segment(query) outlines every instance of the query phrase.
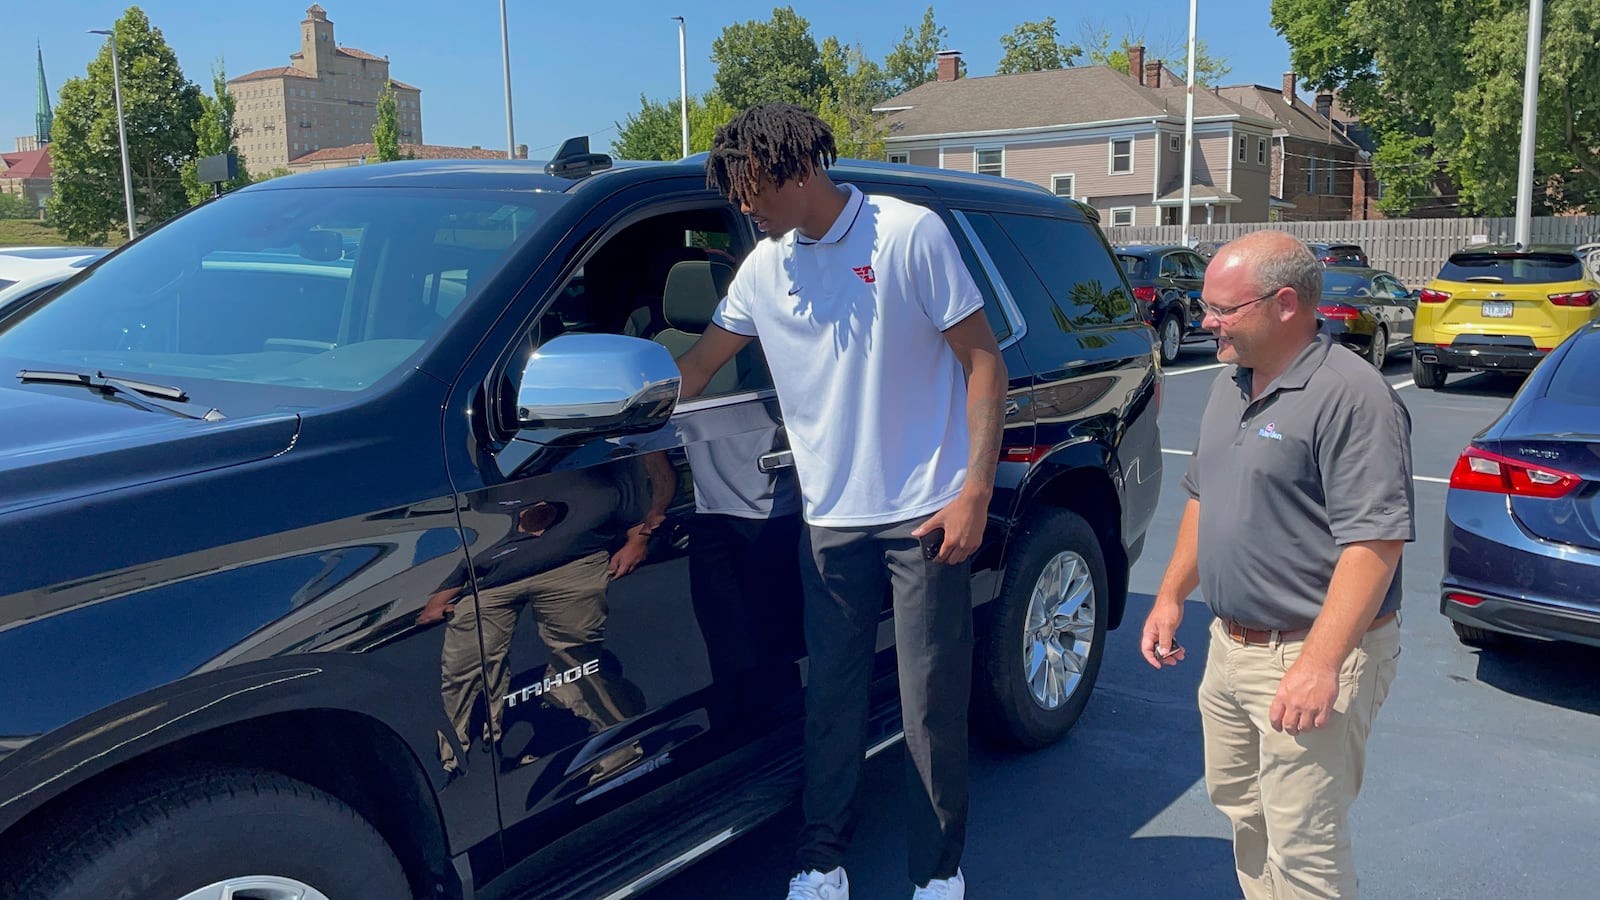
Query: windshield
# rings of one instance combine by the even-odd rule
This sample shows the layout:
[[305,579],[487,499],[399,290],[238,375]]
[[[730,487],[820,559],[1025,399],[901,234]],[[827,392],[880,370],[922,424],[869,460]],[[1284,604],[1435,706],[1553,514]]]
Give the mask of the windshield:
[[1553,283],[1581,280],[1583,276],[1583,265],[1575,255],[1562,253],[1504,254],[1493,255],[1464,253],[1453,256],[1447,261],[1439,275],[1440,280],[1460,282],[1477,280],[1509,284],[1526,284]]
[[1118,254],[1117,259],[1127,276],[1131,278],[1146,278],[1148,262],[1144,257],[1128,254]]
[[254,191],[231,196],[177,219],[127,249],[0,332],[0,355],[29,368],[103,372],[148,381],[188,378],[344,391],[363,390],[398,368],[440,332],[455,312],[563,198],[551,194],[390,188],[319,188]]
[[1373,293],[1371,281],[1364,276],[1347,273],[1324,271],[1322,292],[1324,296],[1347,298],[1362,298],[1371,297]]

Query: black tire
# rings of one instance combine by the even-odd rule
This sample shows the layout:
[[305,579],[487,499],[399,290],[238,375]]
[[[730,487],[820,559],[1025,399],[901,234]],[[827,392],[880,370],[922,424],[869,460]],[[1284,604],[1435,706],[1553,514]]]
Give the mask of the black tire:
[[1501,633],[1462,624],[1458,622],[1452,621],[1452,626],[1460,642],[1467,646],[1479,648],[1488,648],[1503,644],[1506,636]]
[[1181,353],[1183,330],[1182,318],[1174,312],[1168,312],[1159,320],[1156,332],[1158,350],[1162,364],[1168,366],[1175,364]]
[[402,900],[412,895],[406,877],[392,851],[372,825],[341,801],[313,787],[270,771],[202,768],[197,771],[155,778],[117,791],[92,808],[76,811],[55,822],[27,861],[34,865],[3,895],[28,900],[75,900],[79,898],[117,898],[121,900],[174,900],[206,886],[251,876],[290,879],[335,900]]
[[1366,355],[1367,360],[1376,368],[1381,371],[1385,364],[1388,353],[1388,334],[1384,325],[1378,325]]
[[[1058,742],[1077,721],[1094,687],[1104,649],[1109,602],[1105,565],[1099,541],[1085,520],[1069,510],[1051,510],[1026,521],[1012,538],[1005,579],[998,599],[993,603],[990,627],[979,645],[975,670],[974,719],[983,734],[1001,745],[1024,749],[1038,749]],[[1053,708],[1036,698],[1029,681],[1030,604],[1047,566],[1063,553],[1068,563],[1080,563],[1087,571],[1090,594],[1082,605],[1092,620],[1092,628],[1080,617],[1072,619],[1075,628],[1090,635],[1089,645],[1081,661],[1078,682]]]
[[1446,379],[1446,368],[1436,363],[1427,363],[1421,360],[1414,348],[1411,362],[1413,382],[1417,387],[1436,390],[1444,386]]

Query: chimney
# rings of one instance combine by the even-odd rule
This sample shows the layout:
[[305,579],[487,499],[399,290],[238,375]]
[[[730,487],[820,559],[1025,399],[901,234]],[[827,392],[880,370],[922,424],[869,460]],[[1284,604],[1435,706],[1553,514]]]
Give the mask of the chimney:
[[529,146],[526,144],[517,144],[515,150],[515,158],[525,160],[528,158],[529,150]]
[[1318,93],[1315,97],[1315,108],[1317,113],[1326,119],[1331,119],[1331,109],[1334,98],[1332,93],[1324,91]]
[[959,76],[961,52],[952,50],[944,50],[937,53],[936,62],[937,82],[954,82]]
[[1144,65],[1145,75],[1144,82],[1145,86],[1158,89],[1162,87],[1162,81],[1161,74],[1163,66],[1160,60],[1152,63],[1148,63]]
[[1295,72],[1286,72],[1283,76],[1283,86],[1282,91],[1284,101],[1292,105],[1296,94],[1296,86],[1297,78]]
[[1142,45],[1128,48],[1127,53],[1129,61],[1129,75],[1142,86],[1145,82],[1144,73],[1144,61],[1145,49]]

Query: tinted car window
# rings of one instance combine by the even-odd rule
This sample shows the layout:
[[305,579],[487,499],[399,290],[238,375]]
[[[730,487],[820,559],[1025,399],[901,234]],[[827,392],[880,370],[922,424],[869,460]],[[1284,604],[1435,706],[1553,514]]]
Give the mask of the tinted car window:
[[1159,274],[1163,277],[1187,277],[1188,273],[1184,269],[1182,254],[1173,253],[1163,257]]
[[1344,297],[1369,297],[1373,295],[1372,284],[1366,276],[1324,270],[1322,291],[1325,296]]
[[364,389],[400,366],[430,339],[562,198],[553,195],[396,189],[268,189],[238,194],[175,219],[0,332],[0,355],[26,362],[29,368],[98,370],[135,377],[163,376],[348,391]]
[[1117,254],[1116,258],[1126,274],[1131,278],[1148,278],[1149,261],[1144,257],[1131,254]]
[[1573,346],[1565,354],[1551,378],[1547,391],[1547,397],[1564,403],[1587,406],[1600,406],[1600,342],[1592,334],[1578,340],[1583,346]]
[[1487,254],[1459,253],[1449,258],[1437,277],[1442,280],[1462,282],[1476,280],[1490,281],[1507,284],[1531,284],[1579,280],[1583,278],[1583,264],[1575,255],[1562,253],[1516,254],[1495,255]]
[[1137,321],[1135,307],[1129,295],[1123,275],[1106,251],[1098,232],[1089,224],[1061,219],[998,212],[994,217],[1040,281],[1045,285],[1058,308],[1075,328]]

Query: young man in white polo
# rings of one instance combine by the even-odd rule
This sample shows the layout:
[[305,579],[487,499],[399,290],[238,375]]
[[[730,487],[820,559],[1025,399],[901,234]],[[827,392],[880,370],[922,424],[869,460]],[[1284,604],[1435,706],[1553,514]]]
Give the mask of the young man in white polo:
[[1001,441],[1008,377],[976,287],[943,220],[927,208],[834,183],[825,170],[837,156],[831,130],[816,115],[794,106],[777,104],[749,108],[718,130],[707,164],[707,183],[737,204],[768,237],[744,261],[704,336],[680,360],[683,397],[692,397],[750,340],[759,338],[772,372],[800,482],[807,526],[800,546],[809,673],[806,698],[804,824],[789,900],[847,900],[850,891],[842,864],[851,834],[864,754],[876,626],[885,588],[892,588],[907,761],[909,872],[916,900],[965,897],[960,865],[967,815],[967,724],[972,646],[969,558],[982,540]]

